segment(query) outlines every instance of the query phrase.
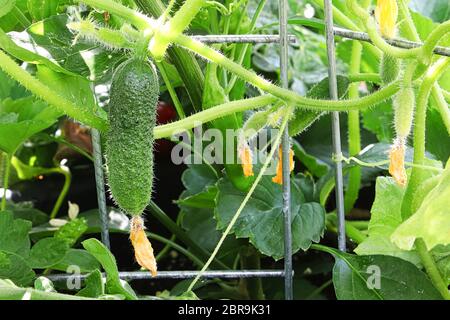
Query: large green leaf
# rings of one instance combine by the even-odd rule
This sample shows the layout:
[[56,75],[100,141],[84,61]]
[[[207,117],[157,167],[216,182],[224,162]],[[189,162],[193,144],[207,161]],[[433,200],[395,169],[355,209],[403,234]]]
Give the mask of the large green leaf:
[[401,206],[404,193],[404,188],[400,187],[391,177],[377,177],[376,184],[375,199],[371,209],[371,217],[368,228],[368,236],[354,251],[359,255],[372,255],[377,254],[394,256],[404,259],[418,265],[420,259],[414,251],[408,251],[402,250],[390,241],[390,236],[398,226],[402,223]]
[[31,222],[25,220],[19,219],[14,220],[14,216],[12,212],[8,211],[0,211],[0,249],[8,252],[15,253],[21,256],[26,258],[29,254],[30,248],[30,242],[28,234],[31,228]]
[[100,268],[100,264],[88,251],[80,249],[69,249],[61,260],[56,264],[51,266],[50,269],[66,272],[70,266],[75,265],[79,267],[81,272],[91,272],[95,270]]
[[44,238],[36,243],[31,249],[29,258],[27,263],[33,268],[37,268],[41,269],[50,267],[60,262],[64,257],[69,247],[65,241],[61,239],[53,238]]
[[357,256],[342,252],[332,248],[321,246],[315,246],[317,249],[328,252],[334,255],[336,261],[333,270],[333,281],[337,298],[341,300],[436,300],[441,299],[440,294],[432,284],[426,275],[413,264],[404,260],[390,256],[379,255]]
[[22,257],[14,253],[4,251],[0,250],[0,279],[10,279],[16,284],[20,286],[25,286],[30,284],[34,278],[35,274]]
[[450,188],[450,164],[447,164],[445,171],[441,175],[439,183],[426,195],[419,208],[412,216],[401,224],[392,234],[391,239],[397,246],[405,250],[411,250],[414,244],[416,238],[422,238],[425,242],[429,251],[438,244],[446,245],[450,244],[450,217],[449,210]]
[[52,107],[41,101],[35,100],[32,96],[16,100],[6,99],[0,102],[0,149],[7,153],[12,153],[24,142],[34,134],[52,125],[58,118],[61,114]]
[[[266,175],[261,180],[232,229],[237,238],[249,238],[250,242],[263,254],[279,259],[283,257],[284,237],[284,221],[282,209],[282,187],[272,181],[271,177]],[[300,249],[307,250],[312,242],[318,242],[324,231],[325,215],[325,209],[317,202],[305,202],[305,198],[294,178],[291,183],[292,243],[294,253]],[[218,229],[225,229],[247,194],[237,190],[227,178],[222,178],[218,183],[218,191],[215,214]]]
[[105,271],[107,275],[107,281],[106,286],[108,294],[120,294],[128,299],[132,300],[136,300],[137,296],[128,284],[124,281],[119,278],[119,273],[114,256],[112,254],[101,242],[96,239],[89,239],[82,242],[83,247],[97,259],[100,263]]
[[[32,57],[26,56],[33,53],[39,57],[39,64],[45,62],[44,64],[55,71],[80,75],[89,79],[98,81],[106,76],[110,76],[110,72],[116,63],[121,59],[122,55],[105,51],[95,44],[78,39],[77,44],[73,44],[74,35],[66,26],[69,21],[69,16],[64,14],[50,17],[44,20],[37,22],[21,33],[11,32],[9,35],[12,41],[18,46],[27,50],[18,52],[26,57],[17,57],[24,61],[36,60],[36,56]],[[7,51],[13,55],[16,53]],[[8,42],[5,38],[4,43]]]

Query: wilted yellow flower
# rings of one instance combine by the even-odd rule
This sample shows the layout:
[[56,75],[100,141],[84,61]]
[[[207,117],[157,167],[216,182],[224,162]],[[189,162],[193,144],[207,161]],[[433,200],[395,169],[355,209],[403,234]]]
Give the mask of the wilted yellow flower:
[[156,260],[154,256],[153,249],[145,233],[145,229],[143,219],[139,216],[133,216],[131,221],[130,234],[130,239],[134,248],[135,254],[135,258],[138,263],[141,267],[145,268],[151,272],[152,276],[157,276],[157,267]]
[[246,143],[242,143],[239,148],[238,153],[241,160],[243,171],[245,177],[253,176],[254,175],[253,170],[253,155],[251,150],[248,144]]
[[[282,148],[280,145],[279,150],[279,159],[277,165],[277,172],[276,176],[272,178],[272,180],[273,182],[281,185],[283,182],[282,163]],[[294,154],[292,149],[290,149],[289,152],[289,160],[290,172],[292,172],[294,168]]]
[[405,168],[404,163],[405,149],[405,145],[402,143],[394,143],[390,151],[389,157],[390,159],[389,172],[398,185],[405,186],[407,181],[407,177]]
[[391,38],[395,36],[396,24],[398,16],[398,8],[396,0],[377,0],[377,4],[375,12],[376,18],[380,27],[381,34],[387,38]]

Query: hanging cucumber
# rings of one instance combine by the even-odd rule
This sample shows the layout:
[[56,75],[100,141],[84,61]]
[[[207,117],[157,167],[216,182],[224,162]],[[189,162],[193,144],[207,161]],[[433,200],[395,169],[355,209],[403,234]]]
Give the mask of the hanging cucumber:
[[140,217],[151,198],[153,181],[153,130],[156,119],[156,110],[159,93],[158,79],[155,68],[151,62],[136,58],[132,58],[120,65],[114,73],[110,92],[109,115],[110,128],[107,134],[106,149],[107,177],[111,195],[118,206],[124,211],[132,216],[130,231],[130,238],[134,248],[137,262],[142,266],[150,270],[152,274],[156,276],[156,262],[153,255],[153,250],[145,234],[143,219]]

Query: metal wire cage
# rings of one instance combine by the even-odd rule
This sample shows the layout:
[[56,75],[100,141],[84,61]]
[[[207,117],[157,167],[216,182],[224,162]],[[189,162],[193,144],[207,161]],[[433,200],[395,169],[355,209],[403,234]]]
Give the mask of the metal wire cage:
[[[284,268],[280,270],[219,270],[207,271],[202,274],[202,279],[215,278],[233,279],[259,277],[264,278],[275,277],[284,278],[284,284],[285,300],[293,300],[292,234],[291,228],[289,160],[289,137],[287,127],[282,137],[283,199],[284,229]],[[207,43],[271,43],[280,45],[280,72],[281,86],[288,88],[288,56],[289,44],[296,41],[295,37],[287,34],[288,21],[287,16],[288,7],[287,0],[279,0],[279,35],[222,35],[192,36],[197,40]],[[328,58],[328,68],[330,95],[331,99],[338,99],[337,89],[335,43],[334,35],[357,40],[370,42],[368,35],[364,33],[334,27],[331,0],[324,0],[326,45]],[[339,120],[339,112],[332,112],[332,129],[333,155],[329,155],[335,159],[335,181],[336,205],[338,221],[338,246],[340,251],[346,251],[346,245],[343,188],[343,178],[341,158],[341,144]],[[99,131],[92,129],[92,137],[96,184],[98,204],[101,224],[101,240],[106,247],[110,248],[107,210],[106,205],[102,156]],[[198,276],[198,271],[182,271],[160,271],[156,277],[151,277],[150,273],[141,271],[129,272],[120,272],[119,276],[125,280],[148,279],[189,279]],[[412,48],[422,45],[418,43],[397,39],[387,40],[392,45],[404,48]],[[54,281],[63,281],[75,275],[63,274],[54,274],[47,277]],[[450,56],[450,49],[442,47],[436,47],[434,51],[438,55]],[[87,276],[79,275],[81,280]]]

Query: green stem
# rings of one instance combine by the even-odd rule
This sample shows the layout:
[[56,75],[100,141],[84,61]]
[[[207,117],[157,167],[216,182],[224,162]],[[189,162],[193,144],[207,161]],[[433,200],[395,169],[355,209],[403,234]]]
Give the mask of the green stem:
[[362,82],[360,81],[370,82],[378,84],[382,83],[381,82],[381,78],[379,74],[377,73],[356,73],[352,74],[349,74],[348,77],[349,81],[352,82]]
[[143,30],[149,28],[156,29],[156,20],[152,19],[137,11],[127,7],[117,2],[109,0],[74,0],[74,2],[80,3],[84,3],[93,7],[100,8],[110,13],[121,17],[129,21],[137,27]]
[[254,98],[234,101],[219,105],[194,114],[184,119],[164,125],[157,126],[154,130],[155,139],[172,136],[173,135],[190,129],[207,122],[236,112],[240,112],[245,110],[263,107],[272,104],[278,99],[269,95],[264,95]]
[[333,282],[332,278],[324,283],[319,287],[310,293],[305,299],[306,300],[311,300],[319,294],[325,289],[333,283]]
[[183,108],[174,89],[171,84],[164,66],[163,63],[157,62],[156,63],[156,64],[158,68],[169,93],[170,96],[180,119],[182,119],[186,118]]
[[65,181],[62,189],[57,199],[50,215],[50,219],[54,219],[58,213],[61,206],[69,190],[71,183],[71,174],[69,170],[61,167],[62,168],[55,168],[48,171],[48,173],[58,173],[64,175]]
[[102,131],[106,130],[108,125],[106,120],[96,116],[87,110],[60,96],[27,72],[18,65],[6,54],[0,49],[0,68],[8,74],[12,78],[18,82],[35,95],[52,105],[59,111],[89,126],[94,127]]
[[[413,141],[414,145],[414,164],[424,165],[425,156],[425,150],[426,114],[428,101],[432,87],[449,65],[450,59],[443,57],[430,67],[424,77],[418,93],[416,110],[415,114],[414,133]],[[411,210],[412,200],[415,192],[423,177],[424,170],[417,167],[413,167],[411,173],[410,180],[408,184],[402,204],[402,215],[403,219],[407,218],[412,214]]]
[[442,92],[442,90],[440,90],[438,86],[434,85],[432,89],[432,96],[434,100],[443,122],[446,127],[448,133],[450,136],[450,111],[448,107],[448,105]]
[[292,91],[276,86],[269,81],[260,77],[254,72],[246,69],[225,57],[220,53],[200,42],[183,35],[179,35],[175,40],[175,43],[184,47],[198,54],[204,58],[219,65],[227,70],[236,74],[244,80],[253,85],[286,101],[286,103],[291,104],[316,111],[343,111],[363,109],[376,104],[390,97],[398,91],[398,82],[394,82],[380,90],[370,95],[358,99],[350,100],[341,100],[337,101],[331,100],[320,100],[304,97]]
[[430,64],[434,49],[440,41],[446,34],[450,32],[450,20],[442,23],[435,28],[433,30],[429,35],[425,41],[424,44],[421,48],[420,58],[422,62],[426,65]]
[[[348,117],[348,134],[349,156],[356,156],[361,150],[360,123],[360,118],[359,111],[355,110],[349,112]],[[361,183],[361,169],[358,165],[349,169],[348,184],[344,200],[345,213],[348,212],[353,208],[358,196]],[[354,74],[359,72],[361,64],[362,45],[355,40],[352,45],[352,49],[350,63],[350,73]],[[359,83],[350,83],[348,95],[349,95],[349,99],[354,99],[359,97]]]
[[13,154],[6,154],[4,175],[3,178],[3,194],[1,204],[0,211],[4,211],[6,208],[6,193],[8,189],[9,185],[9,181],[11,165],[11,159]]
[[433,258],[429,252],[427,248],[425,243],[422,238],[417,238],[415,242],[416,249],[426,270],[432,282],[436,288],[440,293],[445,300],[450,300],[450,294],[446,284],[441,275],[437,267]]
[[277,147],[272,148],[268,156],[259,173],[241,204],[229,223],[212,253],[210,257],[206,263],[188,287],[187,292],[191,291],[202,275],[208,268],[209,266],[215,258],[227,236],[228,236],[237,220],[256,188],[263,176],[273,158],[275,151],[277,150],[281,140],[282,135],[286,126],[288,122],[290,112],[292,108],[288,108],[288,113],[285,117],[273,145]]
[[199,11],[205,4],[206,0],[186,0],[181,7],[169,21],[162,25],[157,25],[154,36],[150,43],[149,50],[157,61],[162,60],[170,43],[187,28]]
[[421,40],[419,35],[415,27],[414,23],[410,14],[407,2],[404,0],[398,0],[398,4],[400,16],[402,17],[404,22],[402,25],[402,29],[405,33],[406,36],[411,40],[416,42],[420,42]]

